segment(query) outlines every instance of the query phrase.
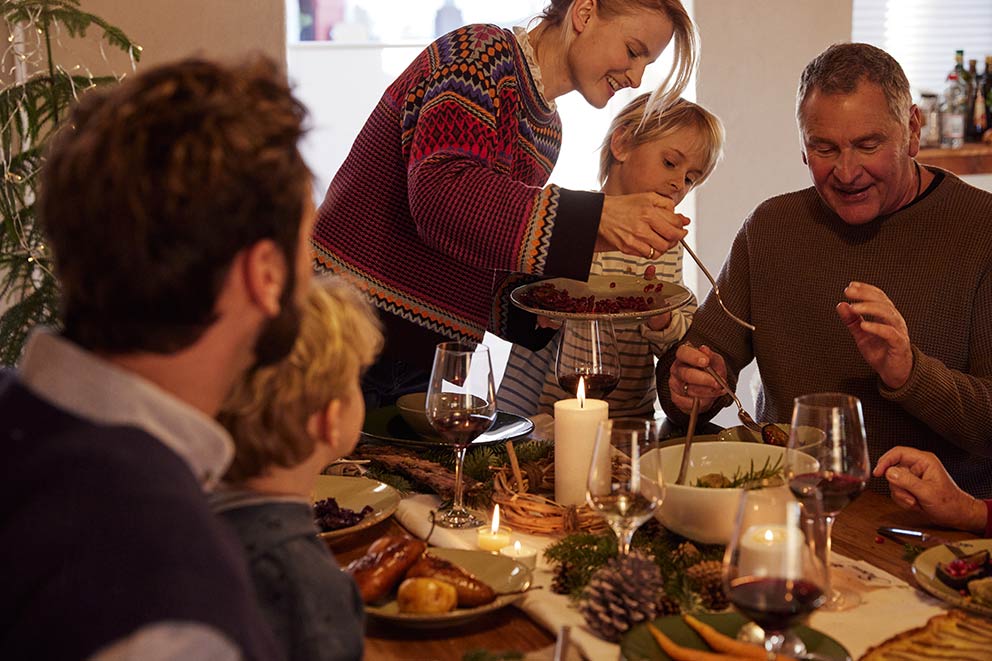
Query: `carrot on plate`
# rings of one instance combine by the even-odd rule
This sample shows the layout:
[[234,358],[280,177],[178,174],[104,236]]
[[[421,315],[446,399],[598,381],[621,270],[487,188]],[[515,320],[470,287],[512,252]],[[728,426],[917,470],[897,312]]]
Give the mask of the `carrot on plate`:
[[647,623],[648,630],[665,653],[675,661],[753,661],[753,658],[693,649],[678,645],[651,623]]
[[[713,627],[688,614],[683,614],[683,620],[713,649],[719,652],[735,655],[757,661],[764,661],[768,658],[766,650],[759,645],[736,640],[720,632]],[[789,657],[778,655],[775,661],[790,661]]]

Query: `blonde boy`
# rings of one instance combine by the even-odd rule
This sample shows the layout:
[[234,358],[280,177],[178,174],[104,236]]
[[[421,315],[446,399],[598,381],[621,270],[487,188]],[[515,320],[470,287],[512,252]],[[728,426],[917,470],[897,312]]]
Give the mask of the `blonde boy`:
[[217,493],[213,501],[215,511],[234,528],[244,544],[261,607],[289,659],[360,659],[363,651],[364,611],[354,581],[342,571],[316,533],[309,499],[316,477],[328,463],[353,451],[359,437],[365,410],[359,377],[381,350],[383,339],[377,315],[354,288],[336,277],[315,283],[308,297],[298,338],[289,356],[278,364],[256,370],[230,393],[219,417],[235,441],[235,458],[225,478],[226,488]]

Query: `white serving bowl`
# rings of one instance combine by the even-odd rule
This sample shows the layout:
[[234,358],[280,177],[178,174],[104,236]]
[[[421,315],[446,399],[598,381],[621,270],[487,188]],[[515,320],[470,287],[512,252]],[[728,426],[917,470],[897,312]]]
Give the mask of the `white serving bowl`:
[[[682,443],[657,449],[662,461],[662,472],[666,488],[664,499],[655,514],[659,521],[669,530],[695,541],[711,544],[727,544],[730,540],[742,492],[742,488],[706,488],[690,486],[701,476],[711,473],[721,473],[731,478],[736,472],[749,470],[753,461],[755,469],[763,468],[767,459],[772,464],[783,458],[784,448],[765,444],[733,441],[699,441],[692,444],[685,485],[675,485],[682,458]],[[804,461],[808,460],[810,471],[817,469],[815,458],[803,454]],[[782,489],[787,487],[771,487]]]

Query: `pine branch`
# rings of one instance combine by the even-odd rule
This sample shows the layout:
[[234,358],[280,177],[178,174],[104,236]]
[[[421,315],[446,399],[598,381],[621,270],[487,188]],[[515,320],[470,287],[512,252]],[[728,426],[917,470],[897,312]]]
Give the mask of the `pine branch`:
[[36,220],[38,174],[43,166],[47,144],[58,128],[59,120],[82,92],[93,87],[117,82],[117,78],[70,75],[66,70],[72,68],[55,62],[52,56],[50,32],[55,25],[61,26],[72,38],[83,38],[92,27],[102,30],[101,39],[129,54],[133,62],[140,59],[141,49],[120,30],[97,16],[81,10],[79,0],[4,0],[0,13],[10,29],[17,24],[25,30],[40,30],[46,54],[30,58],[25,80],[0,90],[0,300],[9,306],[0,317],[0,363],[10,365],[16,362],[27,334],[37,324],[58,325],[58,287],[45,246],[46,239]]
[[63,25],[71,37],[78,38],[85,37],[87,31],[91,26],[95,25],[103,30],[102,38],[120,50],[130,54],[136,62],[140,60],[142,48],[130,40],[123,31],[95,15],[81,10],[79,0],[5,0],[4,19],[11,24],[40,22],[43,27],[57,22]]

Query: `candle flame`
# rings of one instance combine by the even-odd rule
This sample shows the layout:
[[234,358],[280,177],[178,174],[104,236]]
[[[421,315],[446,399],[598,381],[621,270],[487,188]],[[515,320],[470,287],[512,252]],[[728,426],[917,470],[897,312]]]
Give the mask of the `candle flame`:
[[584,403],[586,396],[584,381],[584,376],[580,376],[578,381],[577,392],[577,397],[579,404],[580,408],[584,408]]
[[764,534],[764,538],[766,542],[771,542],[775,541],[775,535],[772,530],[765,530]]
[[517,556],[521,555],[521,542],[518,540],[514,542],[514,552],[515,556]]
[[491,531],[494,536],[499,532],[500,525],[499,524],[499,506],[497,503],[494,508],[491,527]]

